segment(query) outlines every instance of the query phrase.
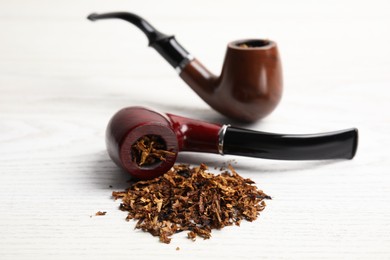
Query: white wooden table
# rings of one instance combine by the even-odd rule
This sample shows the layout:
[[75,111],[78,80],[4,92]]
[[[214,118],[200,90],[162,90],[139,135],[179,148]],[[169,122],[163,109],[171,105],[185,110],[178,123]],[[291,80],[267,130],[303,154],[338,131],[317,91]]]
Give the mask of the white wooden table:
[[[277,258],[294,259],[390,259],[390,85],[390,4],[387,0],[359,1],[222,1],[93,1],[3,0],[0,4],[0,259],[273,259]],[[189,241],[183,234],[177,234],[168,246],[149,234],[134,229],[134,223],[124,221],[126,213],[118,210],[119,202],[111,198],[111,191],[126,189],[128,177],[111,162],[105,151],[104,134],[107,121],[118,109],[132,105],[144,105],[163,111],[215,122],[225,123],[230,121],[213,111],[181,81],[172,68],[147,45],[146,37],[134,27],[121,21],[88,22],[85,18],[90,12],[131,11],[142,15],[163,32],[175,34],[179,42],[218,75],[222,64],[226,45],[231,40],[254,37],[274,39],[278,44],[283,62],[285,90],[282,102],[273,114],[260,122],[245,127],[260,130],[284,133],[310,133],[357,127],[360,132],[359,150],[353,161],[304,162],[288,162],[202,154],[182,154],[179,161],[195,164],[206,162],[211,168],[232,162],[240,174],[256,181],[257,185],[273,197],[257,221],[213,232],[210,240]],[[108,212],[106,216],[89,217],[99,210]]]

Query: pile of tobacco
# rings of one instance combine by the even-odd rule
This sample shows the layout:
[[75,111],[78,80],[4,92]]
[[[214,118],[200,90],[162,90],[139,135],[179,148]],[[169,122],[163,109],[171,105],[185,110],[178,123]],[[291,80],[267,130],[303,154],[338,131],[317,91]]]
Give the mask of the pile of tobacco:
[[229,166],[230,170],[217,175],[209,173],[206,165],[202,164],[198,167],[191,168],[186,165],[177,165],[161,177],[152,180],[136,182],[124,192],[113,192],[113,198],[122,200],[120,209],[129,212],[126,220],[134,219],[138,220],[136,227],[159,237],[162,242],[169,243],[173,234],[183,231],[188,231],[188,238],[195,240],[197,236],[207,239],[211,237],[211,229],[218,229],[235,224],[239,225],[242,219],[253,221],[266,206],[264,199],[271,199],[271,197],[265,194],[255,186],[253,181],[244,178],[237,174],[233,168]]

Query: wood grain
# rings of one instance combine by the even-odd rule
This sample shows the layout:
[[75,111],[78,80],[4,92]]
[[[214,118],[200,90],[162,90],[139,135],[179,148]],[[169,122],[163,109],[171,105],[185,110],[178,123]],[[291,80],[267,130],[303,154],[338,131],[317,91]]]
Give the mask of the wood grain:
[[[152,259],[234,259],[390,259],[390,160],[388,151],[390,127],[390,36],[388,32],[390,21],[390,4],[386,1],[270,1],[189,1],[184,4],[180,1],[82,1],[16,0],[0,2],[0,208],[0,259]],[[195,243],[186,239],[184,234],[177,234],[170,245],[159,243],[157,238],[134,229],[134,223],[124,221],[125,213],[118,210],[119,201],[112,201],[111,191],[126,189],[128,177],[111,162],[105,151],[104,134],[109,118],[119,109],[131,105],[142,105],[181,115],[222,123],[232,123],[213,111],[185,85],[170,67],[153,50],[146,47],[146,39],[136,29],[117,21],[90,23],[84,18],[92,11],[128,10],[141,14],[166,33],[173,33],[181,43],[217,75],[220,71],[227,42],[243,38],[259,37],[272,39],[278,43],[283,64],[285,91],[281,103],[274,113],[260,122],[244,127],[282,133],[307,133],[358,127],[361,133],[357,157],[353,161],[299,162],[271,161],[238,157],[188,153],[180,155],[179,161],[193,164],[208,163],[211,170],[231,162],[240,174],[256,181],[257,185],[273,197],[257,221],[213,232],[211,240],[198,239]],[[106,216],[93,216],[98,211],[108,211]]]

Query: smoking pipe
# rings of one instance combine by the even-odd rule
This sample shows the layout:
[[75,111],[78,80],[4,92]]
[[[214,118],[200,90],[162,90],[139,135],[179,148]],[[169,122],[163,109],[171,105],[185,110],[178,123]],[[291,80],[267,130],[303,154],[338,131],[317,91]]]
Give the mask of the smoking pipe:
[[[141,179],[150,179],[161,175],[168,171],[175,163],[178,152],[185,151],[235,155],[269,159],[296,160],[352,159],[356,153],[358,140],[358,132],[356,128],[327,133],[296,135],[261,132],[225,125],[214,124],[170,114],[164,114],[142,107],[129,107],[121,110],[112,117],[107,127],[106,134],[106,142],[108,153],[114,162],[135,177]],[[170,152],[163,159],[148,165],[140,165],[134,160],[133,147],[143,136],[157,136],[163,145],[165,150]]]
[[282,70],[276,43],[270,40],[256,39],[251,39],[235,41],[228,44],[221,75],[218,77],[213,74],[177,42],[174,36],[161,33],[145,20],[137,15],[125,12],[115,12],[100,14],[93,13],[87,17],[92,21],[103,19],[118,18],[130,22],[141,30],[147,37],[149,41],[149,46],[154,48],[159,53],[177,70],[181,78],[207,103],[215,110],[228,117],[245,122],[253,122],[271,113],[280,101],[282,93]]

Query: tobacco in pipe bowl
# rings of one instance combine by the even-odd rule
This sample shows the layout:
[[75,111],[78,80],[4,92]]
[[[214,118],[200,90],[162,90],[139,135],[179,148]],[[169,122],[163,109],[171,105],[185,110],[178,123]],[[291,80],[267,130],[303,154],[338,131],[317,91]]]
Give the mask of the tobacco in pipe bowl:
[[[133,176],[139,179],[151,179],[164,174],[174,165],[179,152],[196,152],[234,155],[268,159],[291,160],[317,160],[340,159],[352,159],[356,153],[358,141],[358,131],[354,128],[338,131],[316,134],[279,134],[256,131],[225,125],[210,123],[171,114],[165,114],[143,107],[128,107],[119,111],[111,118],[106,131],[106,140],[107,150],[110,156],[115,163]],[[142,158],[142,154],[155,154],[155,158]]]
[[143,18],[135,14],[126,12],[114,12],[100,14],[92,13],[87,18],[92,21],[115,18],[124,20],[138,27],[148,38],[149,46],[155,49],[171,66],[175,68],[181,78],[212,108],[222,114],[238,121],[253,122],[266,116],[274,110],[281,99],[283,86],[282,77],[282,68],[277,46],[274,41],[262,39],[250,39],[234,41],[228,44],[224,62],[220,76],[216,76],[179,44],[173,35],[167,35],[159,31]]

